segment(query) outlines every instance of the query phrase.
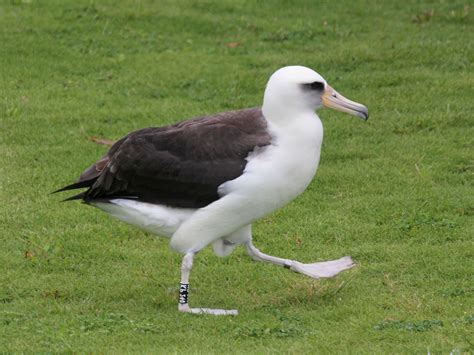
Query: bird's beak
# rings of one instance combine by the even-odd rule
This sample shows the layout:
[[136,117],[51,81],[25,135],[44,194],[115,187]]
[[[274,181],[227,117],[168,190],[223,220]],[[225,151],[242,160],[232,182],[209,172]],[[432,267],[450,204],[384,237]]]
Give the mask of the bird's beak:
[[363,105],[350,100],[341,95],[330,86],[327,84],[322,97],[323,106],[327,107],[354,115],[366,120],[368,119],[368,111],[367,107]]

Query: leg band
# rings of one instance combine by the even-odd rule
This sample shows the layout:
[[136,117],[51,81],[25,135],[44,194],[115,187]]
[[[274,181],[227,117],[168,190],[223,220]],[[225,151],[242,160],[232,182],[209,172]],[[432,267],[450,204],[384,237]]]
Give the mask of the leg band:
[[179,294],[179,304],[187,304],[188,302],[188,296],[189,284],[187,283],[180,283]]

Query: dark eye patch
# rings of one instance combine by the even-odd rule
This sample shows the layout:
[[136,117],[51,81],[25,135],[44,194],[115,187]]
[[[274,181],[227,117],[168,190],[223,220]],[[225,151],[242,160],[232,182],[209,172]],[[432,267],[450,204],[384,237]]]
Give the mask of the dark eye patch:
[[325,87],[323,82],[315,81],[316,82],[302,84],[303,88],[309,90],[321,91],[324,90],[324,86]]

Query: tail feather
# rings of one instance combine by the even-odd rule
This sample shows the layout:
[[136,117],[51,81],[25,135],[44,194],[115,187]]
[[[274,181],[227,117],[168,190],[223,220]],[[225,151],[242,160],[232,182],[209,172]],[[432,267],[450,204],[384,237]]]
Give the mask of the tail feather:
[[61,201],[61,202],[65,202],[75,200],[80,200],[84,198],[85,194],[85,192],[82,192],[78,194],[67,198]]
[[52,194],[65,191],[70,190],[88,187],[91,187],[93,184],[97,179],[97,177],[95,177],[95,178],[87,180],[79,181],[75,183],[68,185],[53,192],[52,193]]

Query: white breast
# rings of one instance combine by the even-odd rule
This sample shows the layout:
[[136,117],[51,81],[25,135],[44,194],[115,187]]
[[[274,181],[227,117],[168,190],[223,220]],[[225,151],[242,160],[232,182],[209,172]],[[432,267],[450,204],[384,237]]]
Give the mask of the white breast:
[[305,190],[315,175],[319,163],[323,132],[323,128],[318,116],[312,113],[294,120],[289,124],[282,127],[269,124],[269,129],[273,137],[271,145],[257,150],[249,156],[246,168],[242,176],[220,186],[219,191],[221,195],[237,194],[240,198],[245,197],[247,209],[251,209],[254,214],[254,218],[258,218],[287,204]]

